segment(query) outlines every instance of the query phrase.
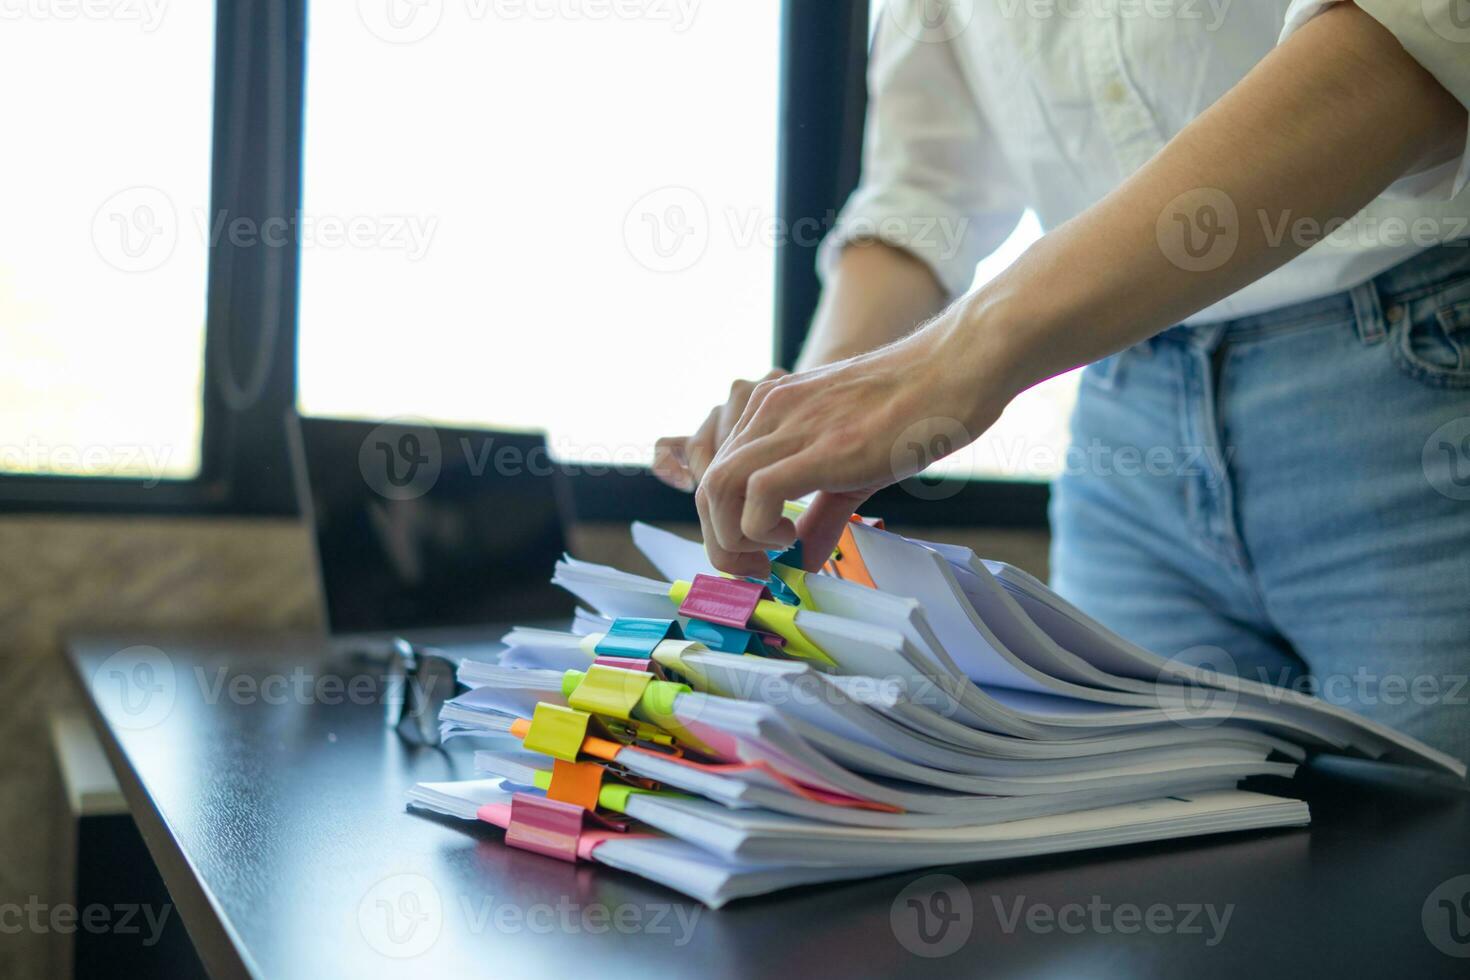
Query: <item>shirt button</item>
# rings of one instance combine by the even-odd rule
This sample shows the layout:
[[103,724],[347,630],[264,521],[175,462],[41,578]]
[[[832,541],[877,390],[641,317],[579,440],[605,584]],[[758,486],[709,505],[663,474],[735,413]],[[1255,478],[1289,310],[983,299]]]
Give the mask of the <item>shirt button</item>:
[[1392,323],[1396,323],[1403,319],[1405,315],[1405,308],[1401,305],[1396,304],[1391,306],[1385,311],[1385,315],[1388,321]]
[[1121,82],[1115,80],[1108,83],[1103,90],[1103,95],[1106,101],[1114,103],[1121,103],[1126,98],[1126,91]]

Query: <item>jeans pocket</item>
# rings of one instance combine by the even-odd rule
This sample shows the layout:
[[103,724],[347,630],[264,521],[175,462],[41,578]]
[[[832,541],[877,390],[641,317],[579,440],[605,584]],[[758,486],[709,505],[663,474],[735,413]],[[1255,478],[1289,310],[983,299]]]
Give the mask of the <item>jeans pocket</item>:
[[1392,333],[1394,357],[1399,366],[1413,377],[1431,385],[1450,388],[1470,388],[1470,297],[1456,302],[1432,302],[1398,324]]

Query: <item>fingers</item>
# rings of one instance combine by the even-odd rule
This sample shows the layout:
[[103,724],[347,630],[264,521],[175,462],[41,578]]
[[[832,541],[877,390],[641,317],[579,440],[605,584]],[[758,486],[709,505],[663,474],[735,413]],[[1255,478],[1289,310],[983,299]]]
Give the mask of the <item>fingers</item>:
[[769,372],[758,383],[741,379],[733,381],[725,403],[711,411],[694,435],[686,437],[666,437],[657,441],[655,449],[654,473],[664,482],[678,489],[693,490],[701,480],[722,446],[738,423],[753,392],[759,384],[784,376],[786,372],[778,368]]
[[690,440],[686,437],[665,437],[656,441],[653,466],[653,474],[663,482],[677,489],[688,491],[692,490],[696,482],[690,469],[687,457],[687,445]]
[[719,420],[722,409],[716,407],[706,418],[694,435],[690,437],[685,449],[687,464],[691,478],[691,489],[702,481],[707,470],[714,458],[722,439],[719,435]]
[[717,569],[734,575],[763,578],[770,574],[769,562],[763,549],[755,548],[742,551],[726,549],[720,544],[710,517],[710,500],[707,486],[702,483],[694,494],[707,555],[711,564]]
[[785,498],[776,497],[772,513],[767,480],[773,488],[777,483],[770,477],[764,477],[753,485],[763,501],[761,513],[765,526],[757,528],[755,535],[747,534],[743,527],[746,501],[752,489],[752,479],[756,473],[796,454],[801,448],[790,434],[770,437],[737,447],[728,442],[701,483],[707,503],[710,528],[720,546],[727,551],[738,553],[788,547],[794,539],[794,525],[781,523],[781,508]]
[[851,517],[871,495],[867,490],[848,493],[818,493],[797,522],[798,533],[803,545],[804,568],[809,571],[819,570],[836,547],[843,532]]
[[746,478],[744,503],[741,509],[739,529],[744,538],[771,547],[788,548],[797,537],[796,525],[783,515],[786,500],[800,498],[820,487],[822,467],[813,454],[808,452],[782,458],[753,472]]

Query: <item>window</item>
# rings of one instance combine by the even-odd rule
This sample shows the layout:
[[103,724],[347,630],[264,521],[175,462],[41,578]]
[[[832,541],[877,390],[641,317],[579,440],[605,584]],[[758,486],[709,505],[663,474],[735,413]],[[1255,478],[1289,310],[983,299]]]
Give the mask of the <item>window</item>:
[[[926,475],[977,479],[1049,481],[1061,473],[1070,439],[1067,425],[1076,399],[1081,369],[1044,381],[1018,396],[1004,411],[1000,419],[971,445],[926,470]],[[976,268],[975,287],[988,282],[1010,265],[1023,251],[1041,237],[1042,230],[1037,216],[1029,210],[1008,240]]]
[[194,477],[200,469],[215,12],[210,4],[101,4],[16,4],[0,9],[0,88],[5,91],[5,179],[0,184],[0,442],[0,474],[123,477],[151,483]]
[[513,4],[312,4],[309,17],[299,335],[299,404],[303,414],[374,418],[414,415],[440,422],[503,428],[546,428],[558,457],[573,462],[647,464],[656,437],[694,427],[735,376],[760,376],[772,361],[781,6],[780,2],[573,4],[529,0]]

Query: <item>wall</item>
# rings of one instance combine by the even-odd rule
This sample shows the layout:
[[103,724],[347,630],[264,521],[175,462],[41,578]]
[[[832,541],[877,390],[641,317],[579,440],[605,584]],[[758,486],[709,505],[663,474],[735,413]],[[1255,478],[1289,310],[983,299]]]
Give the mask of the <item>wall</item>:
[[[309,535],[294,521],[12,517],[0,519],[0,685],[5,707],[0,712],[0,903],[24,903],[33,895],[52,903],[64,823],[45,720],[50,709],[77,704],[77,695],[60,659],[61,638],[71,630],[218,626],[251,629],[314,629],[320,627]],[[1009,561],[1044,577],[1046,536],[1037,532],[986,532],[971,530],[926,531],[929,536],[968,545],[984,556]],[[648,572],[621,524],[578,527],[573,538],[573,552],[586,559]],[[0,977],[44,976],[49,938],[23,932],[0,935]],[[697,528],[675,527],[678,532],[697,538]]]

